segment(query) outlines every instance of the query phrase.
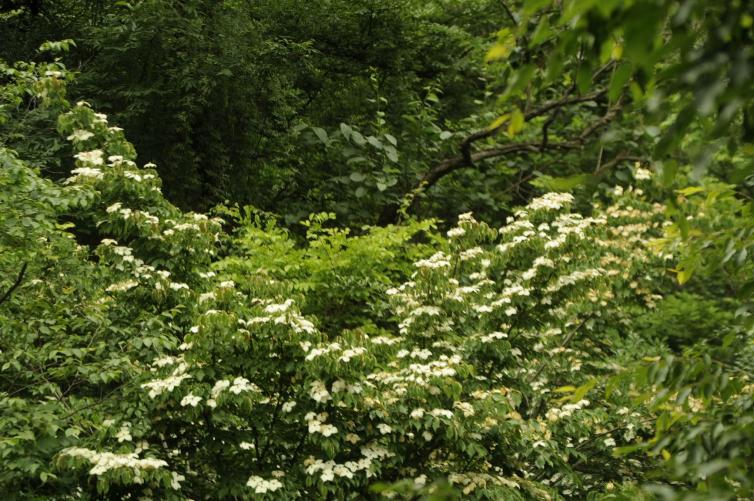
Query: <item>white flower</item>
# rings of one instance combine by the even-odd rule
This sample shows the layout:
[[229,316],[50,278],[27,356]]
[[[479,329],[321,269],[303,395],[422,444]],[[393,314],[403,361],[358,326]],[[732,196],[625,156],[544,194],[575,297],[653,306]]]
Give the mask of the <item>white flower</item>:
[[466,402],[462,402],[458,401],[460,402],[455,402],[453,406],[458,409],[463,413],[465,417],[470,417],[474,415],[475,411],[473,407],[470,403]]
[[119,283],[112,284],[106,288],[106,292],[123,292],[135,287],[138,285],[138,282],[131,280],[127,280]]
[[565,204],[569,204],[574,201],[574,197],[568,193],[560,193],[550,192],[541,197],[533,199],[527,206],[528,209],[533,210],[557,210],[562,208]]
[[472,224],[476,224],[477,222],[474,218],[472,212],[466,212],[468,213],[463,213],[458,216],[458,220],[459,224],[463,222],[466,223]]
[[337,433],[338,429],[334,426],[329,424],[323,424],[319,427],[319,431],[323,436],[328,437],[336,433]]
[[432,416],[440,418],[441,417],[445,418],[450,419],[454,416],[453,415],[452,411],[444,409],[433,409],[430,413]]
[[180,405],[185,407],[186,406],[196,407],[196,406],[202,399],[202,397],[196,396],[190,393],[187,395],[181,400]]
[[113,213],[119,211],[122,205],[120,202],[118,202],[107,207],[106,210],[107,213]]
[[338,393],[344,391],[347,387],[347,383],[343,380],[336,380],[332,385],[330,390],[334,393]]
[[448,231],[447,234],[448,237],[451,238],[463,236],[466,232],[463,228],[459,227],[455,227]]
[[253,450],[255,447],[256,446],[252,443],[248,442],[241,442],[239,445],[239,447],[243,450]]
[[95,168],[83,167],[78,168],[74,169],[70,172],[75,175],[69,179],[74,180],[80,177],[88,177],[96,179],[104,179],[104,173],[99,169]]
[[86,130],[82,130],[78,129],[79,130],[74,130],[72,134],[67,137],[68,141],[81,142],[87,140],[94,136],[94,133]]
[[349,468],[344,465],[337,465],[333,468],[333,472],[340,477],[353,478],[353,473]]
[[634,173],[634,178],[637,180],[647,180],[651,179],[652,174],[650,170],[641,168],[638,166],[641,165],[637,162],[636,166]]
[[171,488],[175,490],[179,490],[181,486],[180,483],[181,481],[185,480],[185,477],[175,472],[172,472],[171,484]]
[[247,481],[246,485],[252,488],[256,494],[263,494],[269,492],[273,492],[283,487],[283,485],[280,481],[276,479],[266,480],[261,477],[257,476],[251,476]]
[[293,300],[289,299],[283,303],[279,304],[273,304],[267,305],[264,309],[265,312],[269,314],[280,313],[287,311],[293,304]]
[[450,262],[448,257],[442,252],[439,252],[427,259],[418,261],[414,263],[415,267],[420,268],[424,268],[435,269],[445,267],[450,267]]
[[150,398],[154,398],[166,391],[171,392],[183,382],[181,381],[193,377],[185,373],[188,368],[186,362],[181,362],[166,379],[156,380],[140,385],[144,388],[148,388]]
[[603,441],[605,446],[608,447],[615,447],[616,445],[616,441],[612,438],[608,438]]
[[226,380],[220,380],[216,382],[211,390],[211,394],[212,398],[217,398],[222,391],[230,387],[230,381]]
[[382,435],[386,435],[384,434],[389,434],[392,430],[392,428],[388,425],[384,423],[381,423],[377,425],[377,427]]
[[95,451],[90,449],[72,447],[62,451],[61,454],[64,455],[84,458],[94,465],[89,472],[92,475],[101,475],[111,470],[122,468],[127,468],[135,471],[142,470],[158,469],[167,465],[167,461],[151,458],[139,459],[137,453],[115,454],[115,453]]
[[230,386],[229,391],[237,395],[244,391],[259,391],[259,388],[247,379],[243,377],[238,377],[234,379],[232,386]]
[[284,403],[282,406],[282,411],[283,413],[287,413],[291,412],[296,405],[296,401],[291,401]]
[[117,433],[116,436],[118,442],[132,441],[132,436],[130,432],[130,423],[124,423],[124,424]]
[[331,396],[323,382],[319,381],[315,381],[311,383],[310,392],[310,397],[317,402],[322,403],[331,400]]
[[75,158],[82,162],[86,163],[90,163],[94,165],[104,165],[104,160],[103,156],[104,154],[102,150],[94,150],[85,152],[81,152],[75,155]]
[[352,358],[366,353],[366,349],[362,347],[357,347],[345,350],[340,358],[340,361],[345,362],[349,362]]
[[416,408],[410,413],[410,417],[413,419],[420,419],[424,416],[425,412],[426,411],[422,408]]

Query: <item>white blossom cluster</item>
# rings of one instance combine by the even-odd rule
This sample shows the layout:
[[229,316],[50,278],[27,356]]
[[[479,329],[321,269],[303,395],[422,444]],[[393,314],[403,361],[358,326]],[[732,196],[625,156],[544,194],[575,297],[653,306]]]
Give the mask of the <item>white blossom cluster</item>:
[[160,459],[150,458],[139,458],[137,453],[116,454],[116,453],[96,451],[89,449],[77,447],[73,447],[64,450],[60,453],[65,456],[78,457],[85,459],[93,465],[89,473],[92,475],[102,475],[111,470],[122,468],[128,468],[132,470],[135,475],[139,475],[140,470],[158,469],[169,465],[166,461]]
[[271,479],[267,480],[261,477],[257,476],[251,476],[248,480],[246,484],[249,488],[250,486],[256,494],[263,494],[269,492],[274,492],[282,488],[283,486],[282,482],[277,479]]
[[188,365],[181,360],[168,377],[148,382],[141,385],[144,388],[149,389],[149,397],[154,398],[166,392],[171,392],[180,385],[183,381],[192,377],[191,375],[187,373]]

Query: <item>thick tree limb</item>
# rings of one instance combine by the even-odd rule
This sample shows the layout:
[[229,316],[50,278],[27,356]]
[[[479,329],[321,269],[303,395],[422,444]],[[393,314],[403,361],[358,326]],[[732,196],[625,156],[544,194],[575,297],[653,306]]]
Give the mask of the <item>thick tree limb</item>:
[[[587,139],[615,118],[621,106],[617,105],[608,110],[606,114],[586,127],[574,139],[563,142],[514,143],[498,147],[491,148],[472,153],[469,148],[459,156],[443,160],[437,164],[425,174],[420,182],[420,186],[424,189],[429,188],[443,177],[461,168],[473,166],[475,162],[497,157],[525,153],[538,153],[549,150],[572,150],[581,148]],[[534,111],[530,115],[535,117],[534,113],[543,114],[545,109],[550,110],[557,108],[553,102]],[[489,137],[490,133],[484,136],[480,133],[476,133],[469,137],[475,136],[476,138]],[[468,137],[463,143],[471,144]],[[578,98],[582,103],[585,98]],[[593,95],[589,100],[595,99]]]
[[[583,96],[567,97],[547,103],[524,114],[525,121],[528,121],[536,117],[544,115],[554,110],[557,110],[571,105],[594,101],[596,101],[603,96],[607,91],[601,90],[594,93]],[[462,141],[460,148],[462,156],[468,161],[473,161],[471,153],[471,148],[474,143],[479,140],[495,136],[502,130],[506,124],[505,122],[497,126],[481,130],[470,135]]]
[[[581,148],[588,138],[613,120],[621,108],[621,104],[619,100],[600,118],[586,127],[572,139],[566,141],[550,142],[547,135],[548,128],[555,119],[551,116],[543,126],[543,141],[513,143],[472,152],[474,142],[494,136],[502,130],[505,123],[476,132],[464,139],[460,145],[460,155],[445,159],[434,165],[421,179],[415,188],[405,196],[402,203],[389,205],[384,208],[378,220],[379,225],[393,224],[397,221],[400,207],[410,209],[417,201],[417,194],[430,188],[445,176],[463,168],[474,167],[476,162],[504,156],[512,156],[550,151],[567,151]],[[599,101],[607,92],[603,89],[587,95],[570,97],[567,92],[561,99],[549,102],[525,113],[524,117],[527,121],[554,111],[557,112],[570,105]]]

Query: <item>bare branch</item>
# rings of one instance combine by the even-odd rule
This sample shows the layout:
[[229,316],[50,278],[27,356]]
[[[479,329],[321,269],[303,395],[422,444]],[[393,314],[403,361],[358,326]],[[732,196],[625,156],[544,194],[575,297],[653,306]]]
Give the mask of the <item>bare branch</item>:
[[5,293],[0,300],[0,305],[4,302],[9,298],[11,294],[21,283],[25,274],[27,268],[27,264],[28,263],[24,262],[18,275],[14,283]]
[[511,20],[514,26],[518,26],[518,22],[513,13],[507,5],[505,1],[501,0],[500,2],[507,15]]

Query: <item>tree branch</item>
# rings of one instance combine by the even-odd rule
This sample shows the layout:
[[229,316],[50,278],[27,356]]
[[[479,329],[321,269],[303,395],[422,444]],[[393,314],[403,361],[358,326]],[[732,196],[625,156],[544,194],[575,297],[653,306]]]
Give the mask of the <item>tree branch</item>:
[[[607,92],[603,89],[594,93],[583,96],[571,97],[565,97],[561,99],[547,103],[524,114],[524,118],[527,122],[533,118],[547,114],[551,111],[560,109],[571,105],[594,101],[596,101]],[[472,134],[463,140],[460,146],[462,157],[470,162],[474,159],[471,154],[471,147],[476,141],[494,136],[502,130],[506,124],[505,122],[495,127],[483,129]]]
[[[563,108],[573,105],[589,102],[598,102],[607,92],[605,88],[583,96],[573,96],[569,95],[576,86],[571,86],[560,99],[548,102],[539,107],[524,113],[525,121],[556,111],[544,123],[542,129],[543,138],[541,142],[515,143],[479,151],[472,153],[472,146],[477,141],[495,136],[504,128],[505,122],[493,127],[489,127],[471,134],[462,141],[459,147],[460,155],[445,159],[434,165],[421,179],[417,185],[403,196],[402,201],[386,205],[378,218],[377,225],[395,224],[399,219],[399,214],[409,210],[416,204],[419,194],[434,185],[443,177],[461,168],[474,167],[474,162],[507,155],[518,155],[532,153],[539,153],[549,150],[573,150],[581,147],[587,138],[613,119],[620,109],[620,101],[610,108],[605,115],[585,129],[576,137],[568,141],[553,143],[549,141],[548,130]],[[593,82],[614,63],[610,62],[598,70],[592,77]]]
[[5,293],[0,300],[0,305],[4,302],[9,298],[11,294],[21,283],[25,274],[27,267],[28,263],[24,262],[22,265],[20,272],[16,279],[14,283]]
[[507,15],[511,20],[514,26],[518,26],[518,22],[513,13],[507,5],[505,1],[501,0],[500,2],[503,8]]
[[[468,167],[473,167],[475,162],[502,156],[526,153],[537,153],[549,150],[559,150],[563,151],[577,149],[583,146],[587,139],[615,118],[620,108],[618,104],[608,110],[606,114],[585,128],[573,140],[553,143],[543,141],[538,143],[529,142],[523,143],[513,143],[499,147],[495,147],[471,153],[470,145],[474,140],[491,135],[491,129],[474,134],[465,140],[463,144],[468,145],[464,152],[462,144],[462,155],[446,159],[437,164],[424,175],[420,183],[420,187],[425,190],[433,185],[443,177],[461,168]],[[555,102],[548,104],[526,115],[536,116],[559,107]],[[576,98],[579,102],[584,102],[585,98]],[[593,95],[588,101],[595,99]]]

